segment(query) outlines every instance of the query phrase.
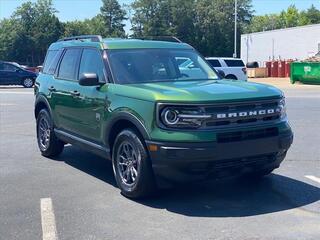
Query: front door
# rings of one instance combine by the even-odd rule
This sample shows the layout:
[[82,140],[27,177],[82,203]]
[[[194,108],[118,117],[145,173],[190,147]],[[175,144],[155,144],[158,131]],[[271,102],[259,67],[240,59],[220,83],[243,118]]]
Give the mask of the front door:
[[106,83],[106,73],[104,63],[101,56],[101,52],[96,49],[90,48],[85,48],[82,53],[79,70],[79,74],[78,79],[85,73],[95,73],[99,77],[99,81],[102,83],[101,86],[80,86],[78,83],[73,90],[74,92],[78,93],[78,97],[74,97],[74,105],[77,106],[74,110],[74,116],[77,120],[72,124],[75,124],[76,132],[82,137],[89,140],[94,142],[101,143],[102,141],[102,123],[107,105],[106,97],[108,93],[108,84],[103,84]]

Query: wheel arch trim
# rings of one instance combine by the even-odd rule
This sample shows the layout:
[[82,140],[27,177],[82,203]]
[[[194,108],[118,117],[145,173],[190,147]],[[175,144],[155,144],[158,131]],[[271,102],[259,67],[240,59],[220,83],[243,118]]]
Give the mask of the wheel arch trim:
[[104,132],[106,140],[107,145],[109,145],[109,138],[113,128],[119,121],[127,121],[134,125],[139,131],[142,136],[145,140],[150,140],[150,136],[147,130],[147,129],[140,119],[138,117],[131,113],[126,111],[121,111],[117,113],[113,113],[115,114],[108,122],[106,128]]
[[51,117],[52,117],[52,111],[50,107],[50,105],[46,97],[42,95],[38,95],[36,98],[36,100],[34,106],[34,115],[36,119],[37,117],[37,106],[40,104],[44,104],[48,110]]

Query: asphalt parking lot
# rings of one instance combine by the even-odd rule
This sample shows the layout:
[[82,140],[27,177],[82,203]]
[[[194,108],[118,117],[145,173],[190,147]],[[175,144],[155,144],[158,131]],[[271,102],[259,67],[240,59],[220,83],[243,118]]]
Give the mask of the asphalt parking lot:
[[320,239],[320,86],[302,85],[290,85],[286,79],[272,80],[260,79],[259,82],[268,82],[279,87],[285,92],[287,99],[287,111],[295,136],[294,143],[281,167],[260,182],[254,182],[234,180],[224,180],[187,185],[180,188],[164,191],[158,197],[141,201],[134,201],[127,199],[120,194],[113,177],[111,163],[92,154],[68,145],[58,160],[51,160],[41,156],[36,143],[35,130],[35,122],[33,114],[34,90],[15,87],[0,87],[0,240],[17,239],[27,240],[44,239],[75,239],[79,240],[136,239],[244,239],[252,240],[259,239]]

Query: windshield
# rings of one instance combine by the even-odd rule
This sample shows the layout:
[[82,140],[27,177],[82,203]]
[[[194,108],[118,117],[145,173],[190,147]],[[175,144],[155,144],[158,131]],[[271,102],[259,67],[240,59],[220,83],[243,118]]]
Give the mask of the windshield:
[[164,81],[202,80],[215,80],[219,79],[214,70],[208,65],[206,61],[193,50],[161,49],[128,49],[126,50],[109,50],[109,57],[110,63],[112,70],[114,79],[116,83],[124,84],[137,83],[144,83]]

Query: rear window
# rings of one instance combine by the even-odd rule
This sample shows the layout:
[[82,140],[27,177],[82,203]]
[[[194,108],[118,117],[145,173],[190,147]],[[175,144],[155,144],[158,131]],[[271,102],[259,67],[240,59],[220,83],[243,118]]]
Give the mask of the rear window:
[[[52,64],[58,52],[59,51],[54,51],[50,50],[52,51],[48,51],[46,56],[43,68],[43,73],[49,74],[50,70],[48,69],[53,68]],[[55,66],[53,71],[54,73],[55,68]]]
[[242,60],[228,60],[226,59],[224,60],[227,66],[230,67],[243,67],[245,66]]
[[18,69],[18,68],[11,64],[3,63],[1,64],[0,65],[0,70],[3,71],[14,71]]
[[221,65],[219,61],[220,60],[216,60],[212,59],[211,60],[209,59],[207,60],[212,67],[221,67]]

